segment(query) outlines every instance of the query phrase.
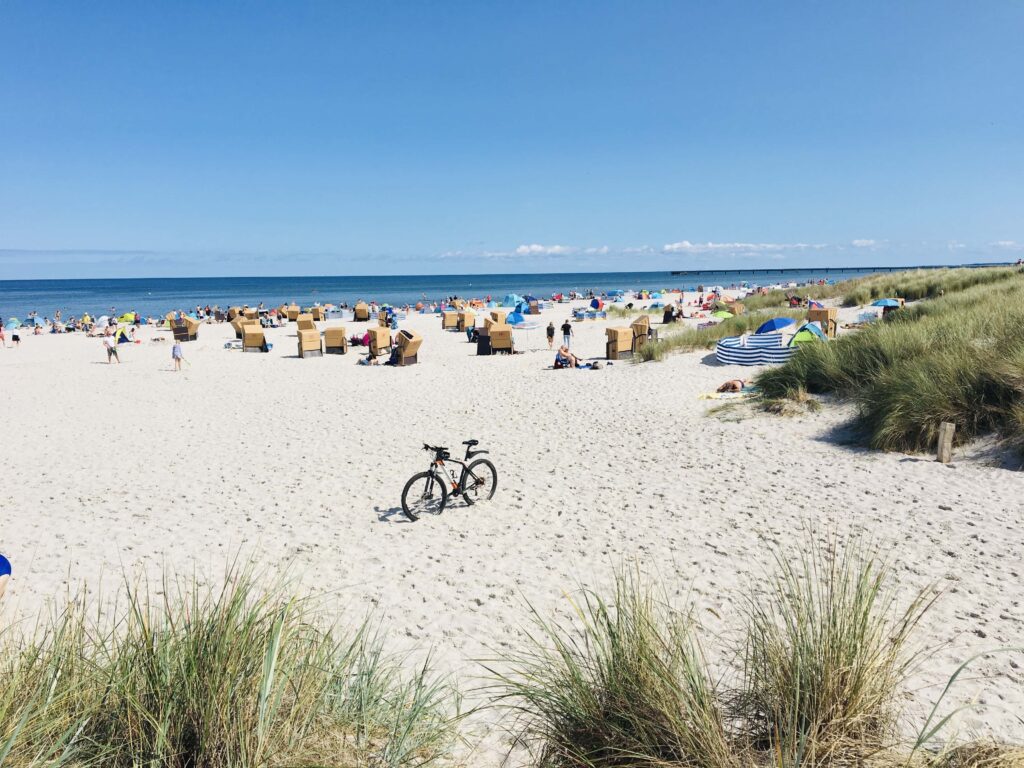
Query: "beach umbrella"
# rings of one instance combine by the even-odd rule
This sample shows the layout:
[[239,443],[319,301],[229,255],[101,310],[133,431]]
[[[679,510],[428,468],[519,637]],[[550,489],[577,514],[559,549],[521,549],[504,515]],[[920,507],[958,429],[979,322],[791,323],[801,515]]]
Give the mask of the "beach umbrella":
[[808,300],[808,308],[821,309],[825,306],[820,302],[812,300]]
[[601,300],[597,298],[593,298],[590,303],[591,308],[597,310],[601,310],[603,305]]
[[769,320],[759,326],[755,333],[759,334],[776,332],[790,325],[796,324],[794,318],[778,317]]
[[7,319],[6,326],[14,329],[21,327],[21,323],[19,319],[15,317],[12,317]]
[[728,312],[723,310],[718,310],[720,311],[713,312],[711,316],[717,318],[723,319],[732,317],[732,314]]
[[888,307],[892,308],[901,306],[898,300],[890,298],[875,300],[870,306],[881,307]]

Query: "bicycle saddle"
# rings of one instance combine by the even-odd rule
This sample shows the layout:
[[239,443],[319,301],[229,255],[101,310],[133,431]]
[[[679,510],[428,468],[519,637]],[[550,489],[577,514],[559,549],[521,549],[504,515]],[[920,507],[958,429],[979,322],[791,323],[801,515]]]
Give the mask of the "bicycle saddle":
[[470,439],[472,440],[463,441],[463,445],[465,445],[471,447],[475,446],[479,444],[479,441],[474,439]]

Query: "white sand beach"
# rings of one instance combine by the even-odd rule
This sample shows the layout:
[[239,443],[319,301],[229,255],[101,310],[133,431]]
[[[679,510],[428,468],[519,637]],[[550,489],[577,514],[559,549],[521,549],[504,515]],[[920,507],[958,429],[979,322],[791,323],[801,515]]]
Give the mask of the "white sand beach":
[[[920,718],[958,663],[976,653],[1024,641],[1024,477],[961,455],[946,466],[931,457],[869,452],[840,444],[847,407],[830,405],[818,413],[788,418],[759,414],[707,414],[721,402],[699,399],[729,378],[749,378],[752,369],[717,365],[710,353],[680,354],[658,363],[617,362],[600,370],[552,370],[543,328],[515,334],[522,355],[478,357],[464,335],[442,331],[436,315],[413,315],[403,324],[424,336],[419,365],[405,368],[358,366],[357,354],[298,360],[294,326],[268,331],[270,354],[246,354],[223,347],[235,335],[229,324],[203,325],[198,340],[184,345],[187,362],[181,374],[171,370],[169,332],[143,327],[139,344],[121,346],[121,365],[107,365],[100,340],[77,334],[25,337],[19,349],[0,349],[4,461],[0,478],[0,548],[15,566],[0,621],[28,617],[81,582],[116,590],[122,570],[159,569],[216,579],[235,556],[252,557],[268,572],[283,568],[312,590],[331,593],[330,603],[354,621],[372,610],[396,649],[433,650],[436,669],[455,676],[471,701],[482,670],[477,661],[520,642],[530,603],[544,615],[568,610],[565,594],[579,584],[600,586],[623,561],[663,580],[681,603],[692,600],[708,635],[738,640],[742,628],[736,607],[749,586],[771,567],[772,546],[796,552],[812,527],[818,537],[859,532],[888,548],[906,597],[931,584],[942,593],[918,637],[937,651],[913,679],[910,711]],[[457,500],[440,516],[409,523],[400,512],[404,481],[428,465],[423,442],[460,448],[464,439],[479,438],[500,472],[495,500],[472,508]],[[1020,737],[1024,673],[1011,655],[982,660],[958,685],[949,707],[972,700],[978,705],[960,719],[960,733],[1003,738]],[[575,322],[575,352],[603,358],[605,327],[627,322]],[[497,735],[487,741],[494,749],[470,761],[477,765],[498,764],[502,747]],[[539,316],[560,325],[570,313],[565,304]]]

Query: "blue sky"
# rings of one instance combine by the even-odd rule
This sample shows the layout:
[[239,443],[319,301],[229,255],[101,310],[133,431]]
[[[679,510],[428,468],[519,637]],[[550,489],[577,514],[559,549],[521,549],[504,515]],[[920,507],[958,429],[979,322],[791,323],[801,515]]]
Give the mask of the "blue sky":
[[989,261],[1024,257],[1024,2],[664,2],[66,3],[0,2],[0,278],[546,271]]

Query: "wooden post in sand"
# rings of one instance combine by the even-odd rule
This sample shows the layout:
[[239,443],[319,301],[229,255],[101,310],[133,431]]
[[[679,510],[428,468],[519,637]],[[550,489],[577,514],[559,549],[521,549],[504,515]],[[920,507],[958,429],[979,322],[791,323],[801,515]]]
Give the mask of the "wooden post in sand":
[[952,457],[952,443],[955,430],[955,424],[948,422],[941,422],[938,435],[937,457],[938,461],[945,464],[950,462]]

